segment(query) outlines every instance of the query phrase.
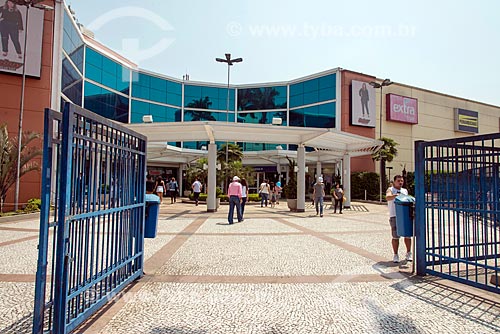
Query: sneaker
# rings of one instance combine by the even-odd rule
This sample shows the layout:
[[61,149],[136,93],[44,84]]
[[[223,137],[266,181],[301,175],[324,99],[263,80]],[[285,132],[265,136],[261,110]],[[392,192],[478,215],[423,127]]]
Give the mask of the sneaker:
[[394,254],[393,258],[393,262],[396,263],[400,262],[399,261],[399,257],[398,254]]
[[320,214],[320,217],[323,217],[323,214]]
[[405,257],[406,261],[410,261],[414,260],[412,258],[412,254],[411,252],[407,252]]

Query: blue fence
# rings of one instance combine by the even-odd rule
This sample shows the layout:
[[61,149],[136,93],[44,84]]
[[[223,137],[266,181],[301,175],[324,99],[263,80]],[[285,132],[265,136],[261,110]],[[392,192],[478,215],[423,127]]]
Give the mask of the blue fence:
[[131,282],[143,274],[144,212],[144,180],[146,164],[146,138],[100,116],[68,103],[63,114],[46,109],[45,118],[44,156],[42,175],[42,205],[40,225],[39,253],[35,294],[33,333],[67,333],[74,329]]
[[416,142],[415,149],[416,236],[417,274],[423,275],[427,273],[457,281],[498,293],[500,292],[500,134],[493,134],[430,142]]

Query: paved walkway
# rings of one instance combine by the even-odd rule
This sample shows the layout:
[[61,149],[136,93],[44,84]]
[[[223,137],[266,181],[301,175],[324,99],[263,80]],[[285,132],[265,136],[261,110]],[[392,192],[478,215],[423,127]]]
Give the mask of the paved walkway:
[[[316,216],[312,205],[307,205],[305,213],[291,213],[284,202],[275,208],[248,205],[244,222],[227,226],[227,206],[222,206],[217,213],[206,214],[206,206],[181,203],[171,205],[167,199],[161,207],[158,238],[145,240],[145,276],[133,285],[115,302],[110,304],[77,332],[91,334],[136,333],[364,333],[498,333],[500,329],[500,296],[429,276],[423,279],[411,275],[411,262],[392,263],[387,207],[372,204],[353,203],[352,210],[345,210],[343,215],[335,214],[329,207],[323,218]],[[38,221],[0,222],[0,333],[30,333],[36,266]]]

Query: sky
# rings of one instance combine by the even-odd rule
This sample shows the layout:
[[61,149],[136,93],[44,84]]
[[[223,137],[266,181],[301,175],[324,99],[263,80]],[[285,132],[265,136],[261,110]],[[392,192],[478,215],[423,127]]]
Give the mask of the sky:
[[142,69],[181,79],[184,74],[189,74],[191,80],[227,84],[227,65],[215,61],[215,57],[224,58],[224,53],[231,53],[233,58],[241,57],[244,61],[231,67],[231,84],[247,84],[288,81],[338,67],[375,76],[381,79],[388,78],[396,82],[494,105],[500,106],[500,18],[500,0],[435,0],[407,1],[403,0],[357,1],[315,0],[248,0],[210,0],[141,0],[65,0],[76,13],[77,20],[95,33],[95,39],[133,61]]

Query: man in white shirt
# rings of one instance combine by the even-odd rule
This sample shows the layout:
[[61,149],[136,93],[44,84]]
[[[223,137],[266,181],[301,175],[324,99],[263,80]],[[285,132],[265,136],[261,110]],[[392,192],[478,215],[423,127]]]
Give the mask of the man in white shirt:
[[[393,260],[394,264],[399,262],[398,248],[399,250],[399,238],[401,238],[397,235],[396,224],[396,210],[395,206],[394,199],[401,194],[408,195],[408,190],[402,187],[404,180],[401,175],[396,175],[394,178],[394,182],[393,186],[388,188],[386,192],[386,200],[387,200],[390,218],[389,220],[391,228],[392,236],[392,246],[394,255]],[[404,240],[406,247],[407,252],[405,258],[408,261],[412,261],[411,244],[411,238],[405,237]]]
[[202,189],[202,185],[197,176],[195,179],[195,180],[192,185],[193,194],[194,194],[195,205],[198,206],[199,199],[199,195],[200,195]]

